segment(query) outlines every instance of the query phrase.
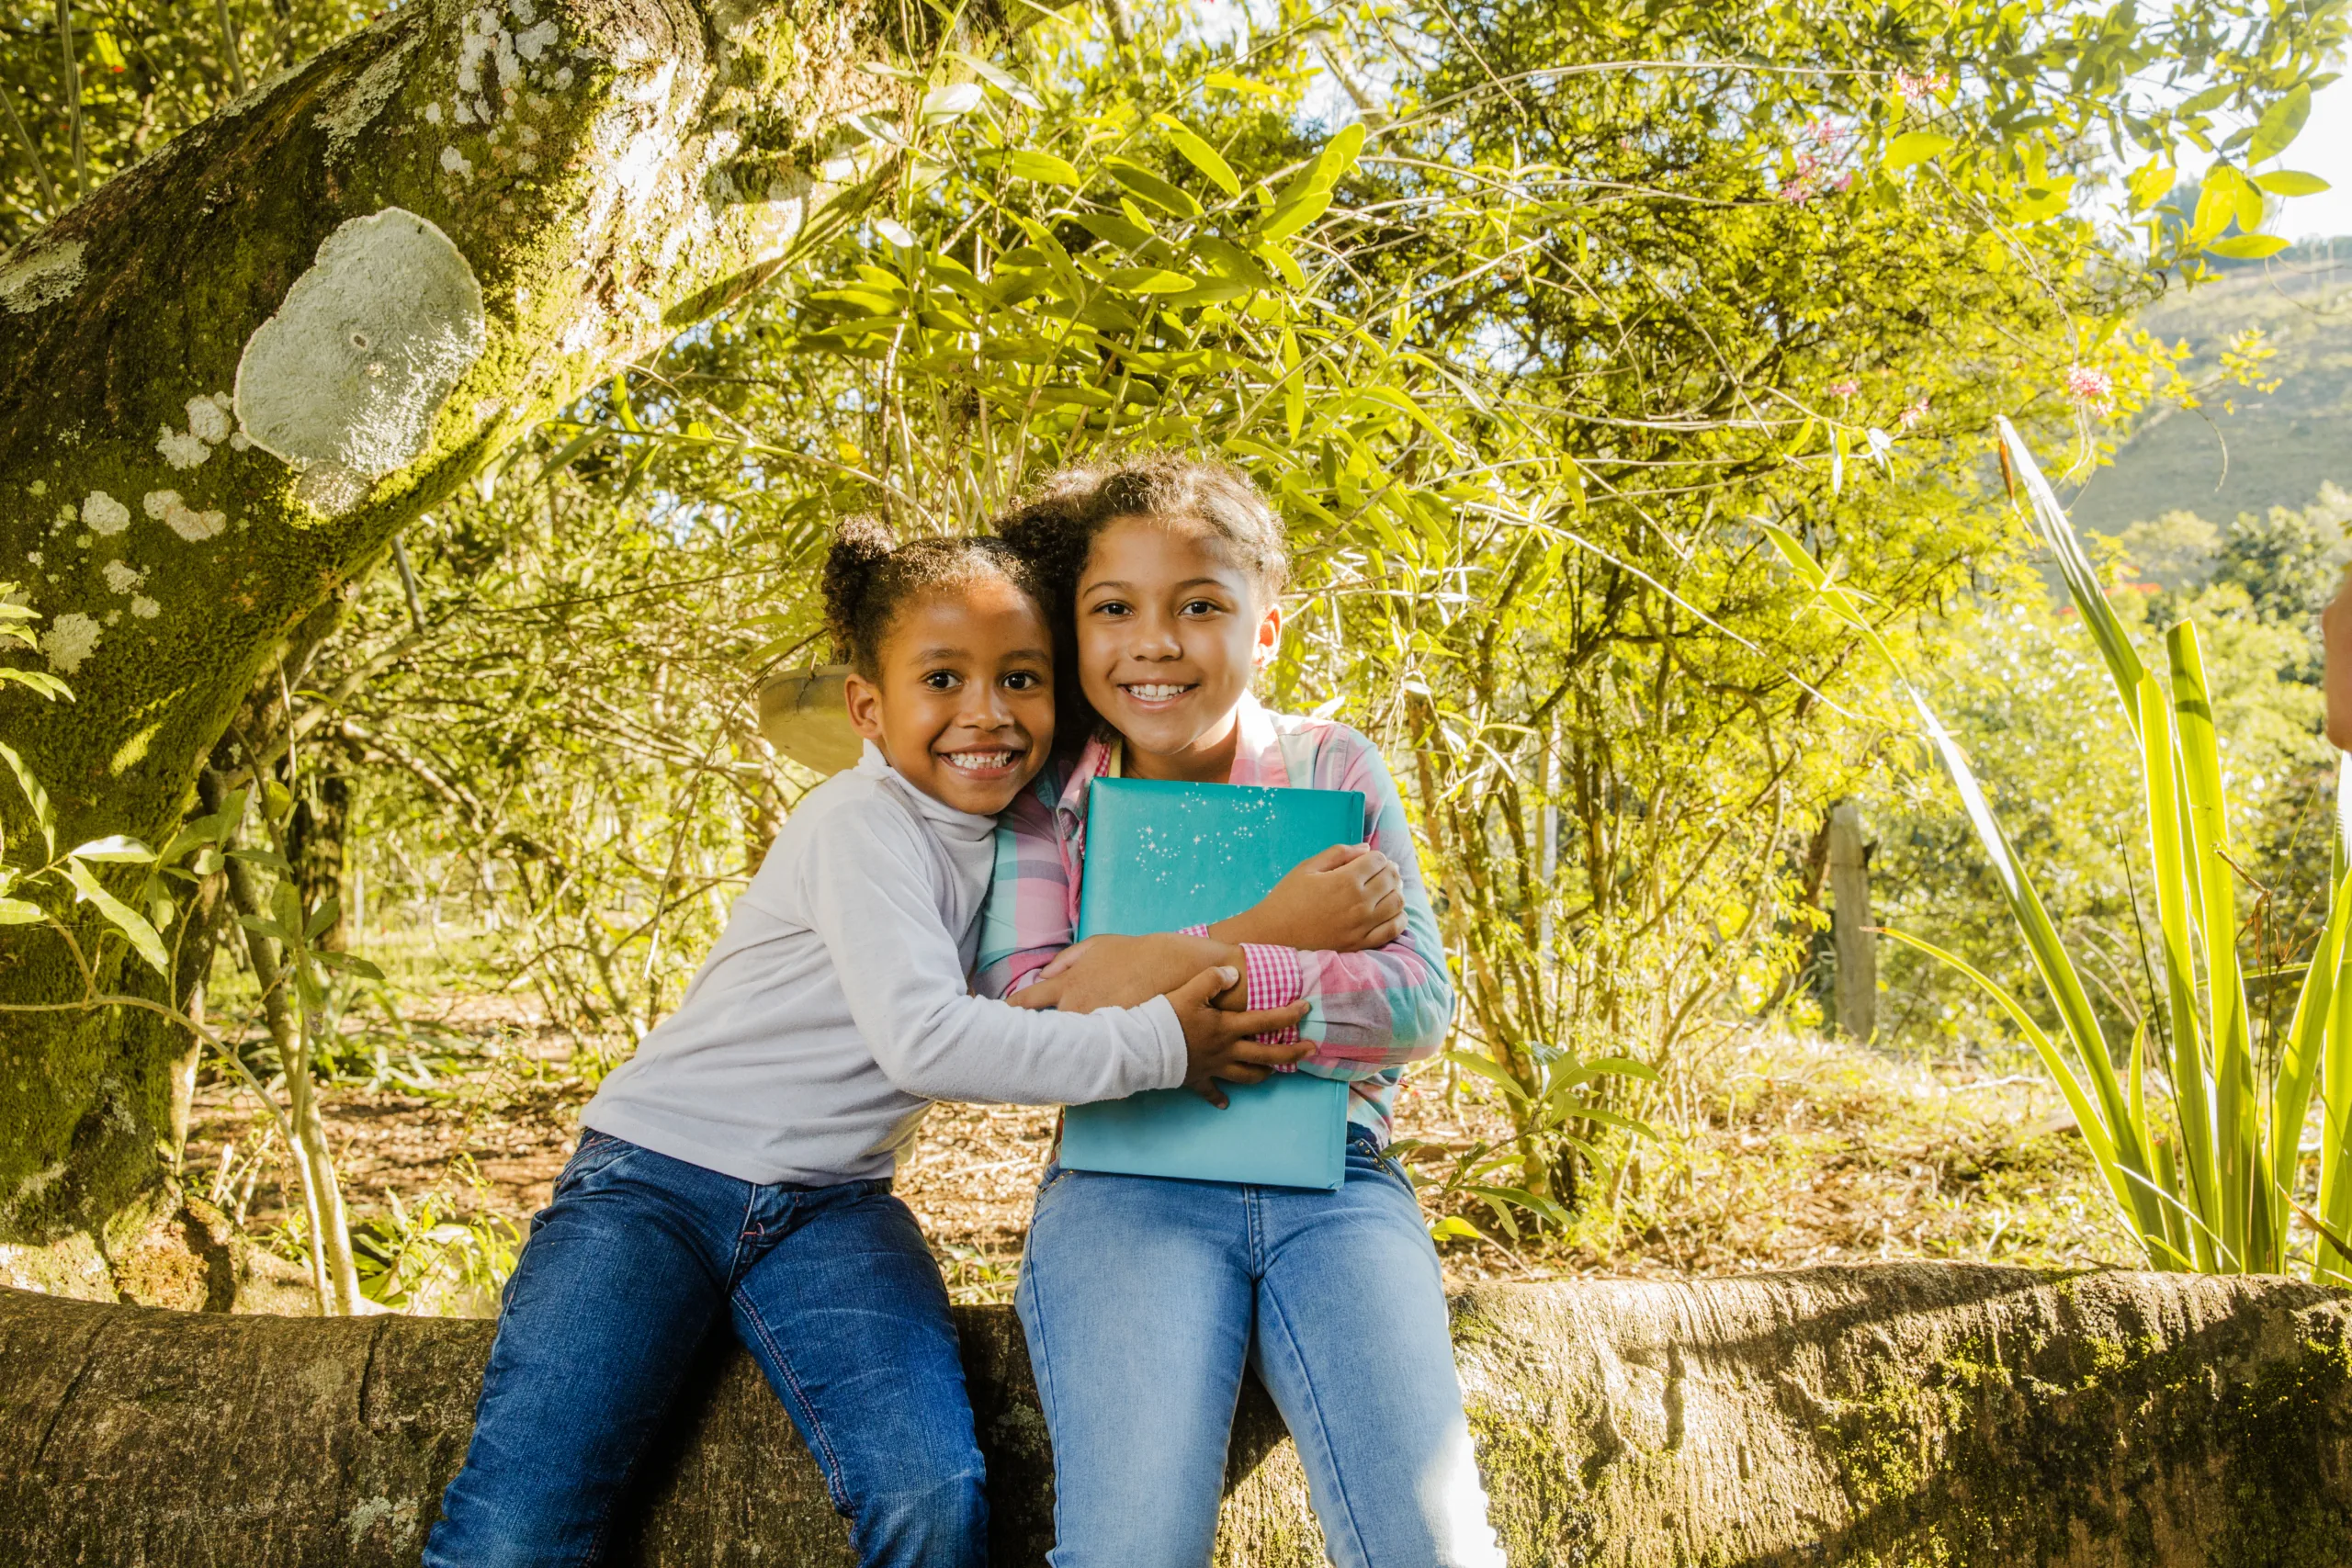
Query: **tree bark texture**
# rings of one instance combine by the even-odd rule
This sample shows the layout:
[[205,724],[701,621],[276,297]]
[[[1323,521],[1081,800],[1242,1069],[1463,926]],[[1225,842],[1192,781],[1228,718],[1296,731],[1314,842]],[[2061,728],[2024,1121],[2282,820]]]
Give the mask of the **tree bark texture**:
[[[1456,1344],[1496,1525],[1513,1564],[1676,1565],[2215,1565],[2323,1568],[2352,1558],[2352,1294],[2285,1280],[2122,1273],[2057,1275],[1986,1266],[1900,1263],[1688,1283],[1597,1281],[1479,1289],[1455,1302]],[[64,1565],[413,1565],[463,1450],[492,1325],[460,1321],[235,1317],[85,1303],[0,1290],[0,1562]],[[744,1354],[722,1343],[654,1463],[622,1561],[650,1564],[851,1564],[845,1530],[787,1417]],[[1035,1564],[1051,1541],[1050,1453],[1015,1322],[1006,1308],[959,1312],[990,1483],[996,1562]],[[1272,1410],[1253,1386],[1237,1421],[1218,1562],[1279,1568],[1323,1562],[1298,1462]]]
[[[846,113],[897,106],[905,85],[858,70],[928,12],[865,0],[415,0],[302,66],[260,85],[0,257],[0,576],[28,585],[47,665],[69,681],[77,700],[53,705],[0,691],[0,727],[56,801],[62,845],[110,832],[167,838],[235,705],[289,631],[373,567],[396,534],[500,446],[608,371],[769,276],[824,193],[820,142]],[[0,1277],[94,1290],[169,1196],[171,1069],[187,1044],[113,1013],[15,1014],[0,1031]],[[0,931],[0,1003],[55,1004],[81,994],[61,943],[37,927]],[[23,801],[0,788],[12,847],[27,842]]]

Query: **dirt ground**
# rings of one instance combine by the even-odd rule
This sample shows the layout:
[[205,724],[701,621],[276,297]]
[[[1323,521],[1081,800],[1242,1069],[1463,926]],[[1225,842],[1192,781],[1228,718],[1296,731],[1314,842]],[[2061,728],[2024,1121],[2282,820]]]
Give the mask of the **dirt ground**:
[[[1440,1068],[1407,1081],[1397,1132],[1421,1145],[1410,1156],[1432,1220],[1457,1213],[1481,1235],[1448,1240],[1441,1250],[1452,1282],[1578,1275],[1687,1277],[1870,1259],[1965,1257],[2057,1267],[2135,1261],[2130,1241],[2109,1215],[2085,1153],[2039,1075],[1969,1063],[1924,1063],[1799,1034],[1728,1035],[1684,1065],[1668,1091],[1645,1111],[1658,1135],[1595,1174],[1574,1222],[1563,1231],[1513,1236],[1481,1202],[1446,1200],[1443,1179],[1461,1153],[1508,1131],[1495,1106]],[[345,1062],[322,1100],[355,1226],[382,1234],[424,1211],[445,1239],[469,1222],[511,1240],[548,1194],[577,1135],[579,1111],[592,1094],[595,1063],[521,1009],[474,997],[447,999],[416,1020],[433,1049]],[[942,1105],[932,1112],[897,1188],[921,1217],[957,1300],[1009,1300],[1034,1184],[1050,1143],[1054,1112],[1029,1108]],[[209,1071],[199,1084],[187,1158],[187,1182],[236,1214],[248,1232],[286,1247],[289,1166],[251,1100]],[[437,1310],[487,1311],[487,1288],[437,1302]]]

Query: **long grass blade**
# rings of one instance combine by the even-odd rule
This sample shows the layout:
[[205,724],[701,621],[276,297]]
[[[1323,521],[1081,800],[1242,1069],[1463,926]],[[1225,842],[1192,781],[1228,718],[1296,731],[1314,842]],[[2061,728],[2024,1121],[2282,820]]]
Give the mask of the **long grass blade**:
[[[2327,1237],[2352,1235],[2352,977],[2339,976],[2324,1031],[2320,1073],[2321,1128],[2318,1200],[2321,1218],[2326,1223],[2318,1249],[2317,1278],[2352,1285],[2352,1257]],[[2335,862],[2346,860],[2345,839],[2352,836],[2352,756],[2346,756],[2339,764],[2339,831]],[[2346,899],[2344,880],[2339,879],[2337,899]]]
[[[2352,886],[2339,879],[2331,897],[2328,921],[2308,967],[2287,1033],[2269,1107],[2269,1148],[2272,1168],[2267,1174],[2266,1191],[2274,1198],[2274,1208],[2286,1203],[2296,1188],[2301,1169],[2301,1137],[2313,1093],[2318,1088],[2336,987],[2346,981],[2342,967],[2346,929],[2352,917]],[[2274,1229],[2284,1234],[2284,1213],[2274,1216]]]
[[2135,694],[2145,667],[2099,585],[2096,573],[2068,520],[2021,435],[2006,417],[1996,421],[2001,440],[2030,499],[2031,519],[2036,533],[2054,556],[2069,593],[2108,666],[2127,721],[2137,729],[2141,722]]
[[2001,986],[1960,957],[1924,940],[1890,928],[1884,935],[1939,961],[1973,981],[2011,1018],[2057,1084],[2119,1208],[2132,1218],[2138,1235],[2154,1258],[2170,1249],[2159,1203],[2144,1176],[2124,1170],[2097,1103],[2064,1053],[2015,998]]
[[[2185,1201],[2200,1215],[2213,1213],[2216,1160],[2202,1019],[2199,1004],[2192,934],[2197,903],[2184,838],[2180,789],[2170,694],[2153,673],[2143,673],[2138,688],[2145,807],[2149,823],[2151,868],[2166,979],[2167,1060],[2186,1182]],[[2214,1262],[2202,1231],[2191,1239],[2199,1270],[2210,1269]]]
[[2226,803],[2199,642],[2193,624],[2182,623],[2167,630],[2167,641],[2192,874],[2200,896],[2199,931],[2205,969],[2209,1037],[2212,1048],[2218,1207],[2206,1215],[2231,1252],[2256,1271],[2270,1271],[2274,1261],[2253,1245],[2260,1229],[2254,1209],[2267,1180],[2247,1009],[2236,948],[2237,922],[2233,868],[2229,863]]
[[1926,730],[1951,774],[1966,811],[1993,864],[2048,994],[2098,1102],[2102,1124],[2114,1146],[2115,1157],[2143,1181],[2131,1190],[2130,1207],[2141,1217],[2143,1235],[2161,1234],[2161,1218],[2143,1184],[2151,1169],[2094,1009],[2066,947],[2032,885],[2025,875],[1961,748],[1915,690],[1912,697]]

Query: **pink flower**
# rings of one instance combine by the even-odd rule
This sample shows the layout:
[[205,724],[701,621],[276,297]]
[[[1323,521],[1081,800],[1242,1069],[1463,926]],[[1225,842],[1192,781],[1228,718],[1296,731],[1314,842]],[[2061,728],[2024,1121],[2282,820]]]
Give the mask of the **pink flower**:
[[1837,148],[1844,141],[1848,134],[1847,130],[1831,118],[1822,118],[1809,122],[1805,128],[1805,134],[1816,146],[1826,150]]
[[2111,376],[2104,370],[2078,365],[2068,369],[2064,378],[2065,391],[2070,400],[2078,406],[2106,409],[2113,401],[2114,389]]
[[1942,73],[1918,73],[1899,70],[1894,75],[1894,85],[1899,95],[1909,103],[1940,93],[1948,85],[1948,77]]
[[1826,389],[1830,395],[1844,400],[1849,400],[1860,393],[1861,384],[1856,379],[1849,377],[1832,383]]
[[1907,431],[1927,418],[1929,412],[1928,400],[1923,396],[1901,411],[1897,420],[1898,427]]

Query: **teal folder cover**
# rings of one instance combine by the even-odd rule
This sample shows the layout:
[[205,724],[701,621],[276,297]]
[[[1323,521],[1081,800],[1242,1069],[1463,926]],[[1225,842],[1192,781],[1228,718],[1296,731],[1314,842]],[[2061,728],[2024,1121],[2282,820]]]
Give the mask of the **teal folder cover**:
[[[1150,934],[1213,922],[1253,907],[1296,863],[1335,844],[1363,841],[1365,800],[1360,792],[1277,788],[1103,778],[1091,783],[1078,934]],[[1122,1100],[1069,1108],[1058,1158],[1069,1169],[1332,1190],[1344,1179],[1347,1085],[1335,1080],[1288,1072],[1256,1085],[1224,1085],[1230,1104],[1221,1111],[1185,1089],[1152,1091]]]

